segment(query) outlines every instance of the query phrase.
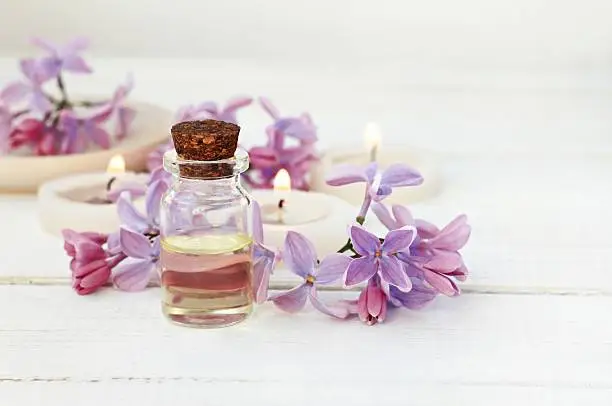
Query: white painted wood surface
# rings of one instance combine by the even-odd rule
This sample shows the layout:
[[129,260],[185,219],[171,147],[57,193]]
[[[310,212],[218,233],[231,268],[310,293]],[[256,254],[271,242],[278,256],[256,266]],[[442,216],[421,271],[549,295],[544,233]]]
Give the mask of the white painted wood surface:
[[[162,319],[155,288],[134,295],[108,290],[83,299],[69,289],[67,262],[58,239],[44,234],[39,228],[33,196],[0,195],[0,405],[125,405],[142,404],[231,405],[242,403],[273,405],[395,404],[426,405],[612,405],[612,278],[612,237],[608,234],[612,226],[612,119],[612,99],[608,91],[585,86],[591,78],[543,77],[511,82],[468,77],[457,86],[425,76],[408,76],[386,84],[384,76],[367,77],[361,72],[314,71],[260,64],[184,61],[102,60],[100,74],[93,83],[82,80],[84,91],[102,91],[121,78],[126,66],[132,67],[137,77],[137,96],[174,108],[182,102],[224,98],[239,91],[270,95],[290,114],[309,108],[317,119],[325,147],[353,144],[366,120],[380,121],[389,144],[404,142],[438,151],[445,182],[442,195],[412,207],[416,215],[443,225],[459,212],[468,213],[474,232],[464,255],[472,273],[461,298],[442,298],[422,312],[395,312],[387,324],[369,329],[357,322],[338,322],[309,310],[297,316],[286,316],[269,305],[261,307],[249,322],[231,329],[204,331],[177,328]],[[246,144],[259,140],[266,119],[256,112],[246,112]],[[12,77],[12,61],[0,60],[2,80]],[[326,292],[328,299],[355,294],[351,292]],[[275,283],[289,283],[281,271]],[[182,62],[181,75],[173,73]]]
[[250,321],[233,328],[210,331],[186,329],[170,325],[160,317],[158,296],[155,289],[132,295],[110,291],[81,299],[64,287],[11,287],[0,287],[0,305],[5,312],[0,322],[0,399],[11,405],[42,404],[45,399],[53,404],[127,404],[139,400],[161,405],[170,403],[220,405],[248,402],[252,404],[346,404],[365,405],[389,403],[420,405],[460,404],[473,405],[501,404],[572,405],[581,400],[590,405],[608,405],[612,397],[612,325],[605,309],[612,308],[611,296],[559,296],[470,294],[458,299],[441,299],[422,312],[399,311],[392,314],[388,325],[371,328],[356,322],[337,322],[310,310],[295,316],[286,316],[269,305],[261,307]]

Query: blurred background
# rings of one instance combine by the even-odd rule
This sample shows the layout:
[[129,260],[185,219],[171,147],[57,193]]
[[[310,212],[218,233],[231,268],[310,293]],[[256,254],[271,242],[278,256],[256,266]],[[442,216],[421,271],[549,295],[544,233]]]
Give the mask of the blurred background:
[[[612,82],[612,3],[608,0],[434,0],[430,1],[398,0],[311,0],[307,2],[273,0],[175,1],[159,0],[5,0],[0,3],[0,56],[12,58],[36,51],[27,41],[33,34],[61,42],[79,34],[92,38],[90,53],[96,76],[75,79],[84,91],[103,91],[129,71],[134,72],[136,83],[134,98],[146,98],[175,109],[177,105],[204,100],[221,100],[238,93],[270,96],[286,115],[310,110],[319,126],[323,146],[342,144],[360,136],[366,121],[379,121],[386,139],[447,152],[529,153],[545,151],[558,153],[612,150],[610,113]],[[259,137],[267,119],[259,112],[248,110],[240,120],[252,124],[244,130],[247,141]],[[1,74],[8,75],[14,67],[14,58],[3,62]]]

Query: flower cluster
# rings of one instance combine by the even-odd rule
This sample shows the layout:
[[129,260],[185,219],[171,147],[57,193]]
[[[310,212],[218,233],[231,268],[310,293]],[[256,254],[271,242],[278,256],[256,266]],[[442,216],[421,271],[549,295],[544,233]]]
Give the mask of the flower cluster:
[[[259,104],[274,121],[265,130],[267,141],[265,145],[252,147],[248,150],[250,158],[250,170],[244,175],[244,179],[252,188],[272,188],[274,178],[280,169],[287,169],[292,181],[292,189],[309,190],[308,176],[312,163],[318,160],[315,147],[317,140],[316,128],[308,112],[296,117],[282,117],[276,108],[268,98],[260,97]],[[181,107],[177,113],[175,118],[177,122],[192,120],[213,119],[237,124],[237,113],[239,109],[249,106],[254,100],[250,97],[238,96],[231,99],[222,107],[211,101]],[[170,142],[161,146],[150,154],[147,163],[148,169],[152,171],[161,166],[163,154],[173,146]]]
[[[455,281],[464,281],[469,273],[458,251],[467,243],[471,230],[464,215],[458,217],[442,229],[424,220],[414,219],[406,207],[396,204],[390,209],[381,202],[390,195],[394,187],[417,185],[422,182],[422,177],[414,170],[402,164],[393,165],[380,173],[375,162],[364,168],[350,166],[339,167],[326,179],[330,185],[341,185],[358,182],[366,182],[364,201],[354,224],[349,229],[349,241],[335,254],[331,254],[319,262],[311,243],[303,236],[294,232],[288,232],[282,256],[285,264],[291,271],[302,278],[303,282],[291,290],[270,296],[269,300],[286,312],[295,312],[303,308],[308,300],[319,311],[338,318],[346,318],[354,313],[369,326],[384,321],[389,306],[419,309],[439,295],[454,296],[461,294]],[[346,288],[363,286],[358,299],[325,304],[317,295],[316,287],[330,284],[340,280]],[[363,227],[366,215],[371,210],[390,231],[381,239]],[[265,291],[265,287],[257,286],[259,294]]]
[[167,179],[159,179],[151,182],[146,191],[145,200],[146,214],[142,214],[133,204],[131,194],[124,190],[117,199],[118,212],[122,225],[118,231],[109,235],[94,233],[78,233],[70,229],[63,230],[65,252],[72,258],[70,268],[72,273],[73,287],[77,293],[83,295],[92,293],[106,284],[110,279],[119,290],[136,291],[144,289],[149,285],[159,285],[157,266],[160,254],[160,241],[159,222],[161,197],[168,187]]
[[[265,244],[259,204],[253,201],[253,297],[257,303],[271,302],[281,309],[291,313],[299,311],[309,302],[317,311],[342,320],[356,314],[365,324],[372,325],[385,320],[389,307],[415,309],[423,307],[438,295],[457,296],[460,292],[457,282],[467,279],[468,271],[459,252],[468,241],[471,230],[465,215],[459,216],[441,229],[426,221],[414,218],[408,208],[400,205],[386,206],[383,201],[398,187],[416,186],[423,182],[422,176],[411,167],[396,163],[383,170],[374,162],[364,167],[349,165],[337,166],[328,176],[327,183],[335,187],[359,182],[364,183],[364,198],[354,223],[348,227],[348,239],[338,252],[319,259],[311,242],[300,233],[289,231],[281,250]],[[115,197],[122,226],[118,232],[108,235],[64,230],[65,250],[70,257],[74,288],[78,294],[91,294],[111,279],[117,288],[129,291],[140,290],[159,283],[157,268],[160,253],[159,208],[161,196],[169,186],[169,178],[161,167],[162,152],[172,147],[166,144],[149,157],[151,176],[146,189],[136,187],[117,192]],[[274,164],[268,167],[258,166],[264,187],[271,181],[266,172],[285,168],[293,175],[304,175],[304,167],[286,159],[293,156],[291,151],[298,151],[309,163],[314,157],[315,130],[309,117],[282,118],[267,99],[260,99],[262,106],[276,120],[268,129],[268,146],[251,148],[251,159],[262,164],[266,155]],[[234,98],[222,108],[211,102],[181,108],[177,120],[212,118],[235,122],[236,110],[253,102],[248,98]],[[300,284],[285,292],[268,294],[270,276],[281,259],[286,267],[301,279]],[[319,293],[320,288],[340,282],[344,287],[361,290],[356,300],[325,301]],[[377,236],[364,227],[366,217],[371,211],[388,230],[385,236]],[[145,194],[146,214],[139,213],[130,199]],[[285,146],[286,136],[298,140],[298,146]]]
[[267,142],[264,146],[253,147],[249,151],[252,169],[244,176],[247,182],[256,188],[272,188],[274,178],[280,169],[285,169],[290,174],[293,189],[309,190],[307,175],[311,166],[317,159],[315,144],[318,140],[315,126],[309,114],[305,113],[298,117],[288,117],[282,116],[274,105],[268,99],[261,97],[258,101],[274,122],[266,128]]
[[[77,38],[63,45],[56,45],[37,37],[32,43],[46,52],[43,57],[22,59],[19,64],[23,79],[10,83],[0,91],[0,154],[23,151],[39,155],[49,155],[82,153],[92,145],[105,149],[110,148],[113,140],[120,140],[126,136],[136,113],[132,108],[125,106],[125,100],[132,88],[131,78],[117,88],[110,99],[93,101],[79,101],[69,98],[66,83],[64,77],[66,73],[85,74],[92,73],[92,69],[79,54],[88,47],[88,41],[83,38]],[[57,89],[50,89],[50,84],[55,84]]]

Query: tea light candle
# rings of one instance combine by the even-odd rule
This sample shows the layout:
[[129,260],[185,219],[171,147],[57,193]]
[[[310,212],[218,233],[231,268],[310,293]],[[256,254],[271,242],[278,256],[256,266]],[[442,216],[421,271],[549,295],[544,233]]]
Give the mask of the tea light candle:
[[[107,199],[108,191],[130,184],[139,184],[144,188],[148,179],[148,175],[125,172],[125,162],[122,156],[118,155],[111,158],[106,172],[80,174],[53,180],[42,185],[38,192],[38,209],[40,222],[44,230],[55,235],[61,235],[61,229],[70,228],[80,232],[89,231],[108,233],[116,231],[120,224],[116,204]],[[143,199],[137,199],[136,204],[141,210],[145,209]]]
[[349,164],[365,166],[374,161],[378,162],[380,170],[384,170],[387,166],[397,163],[403,163],[417,169],[424,178],[424,182],[418,186],[395,188],[392,195],[384,201],[390,204],[409,204],[435,196],[440,191],[440,178],[436,170],[437,163],[434,155],[426,151],[404,146],[391,146],[382,144],[382,137],[378,126],[374,123],[368,123],[364,133],[364,142],[365,148],[361,150],[344,150],[332,149],[323,154],[319,163],[313,166],[310,174],[311,178],[311,187],[313,191],[334,195],[355,205],[360,205],[363,199],[364,191],[364,183],[359,183],[336,187],[327,185],[325,181],[326,176],[334,166],[342,164]]
[[274,180],[274,190],[254,190],[251,194],[261,207],[264,238],[266,245],[282,248],[286,233],[291,230],[305,235],[313,244],[320,258],[336,251],[343,246],[348,237],[347,230],[348,225],[353,223],[358,209],[339,198],[320,193],[291,190],[291,180],[289,174],[284,170],[280,170]]

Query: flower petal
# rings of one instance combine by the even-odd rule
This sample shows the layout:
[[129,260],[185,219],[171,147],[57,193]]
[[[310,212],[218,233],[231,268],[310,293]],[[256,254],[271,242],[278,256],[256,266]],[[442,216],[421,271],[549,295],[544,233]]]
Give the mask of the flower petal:
[[425,269],[424,276],[426,282],[430,284],[436,291],[447,296],[454,296],[458,295],[460,291],[456,284],[448,277],[439,273]]
[[407,250],[413,242],[417,234],[415,226],[405,226],[395,230],[390,231],[386,236],[384,241],[382,245],[382,251],[388,254],[393,254],[402,251]]
[[119,238],[121,246],[123,252],[130,257],[143,259],[151,257],[152,251],[151,243],[147,237],[140,233],[133,231],[121,226],[119,233]]
[[323,285],[332,283],[339,279],[343,276],[351,262],[351,258],[345,255],[337,253],[333,253],[324,258],[319,265],[318,270],[315,275],[316,279],[316,284],[321,284]]
[[286,236],[284,247],[284,254],[283,259],[286,265],[296,274],[304,278],[306,278],[309,274],[313,274],[316,266],[317,257],[316,256],[316,252],[310,241],[302,235],[293,231],[289,231]]
[[274,304],[283,310],[287,312],[293,313],[298,311],[302,309],[305,305],[308,293],[310,289],[310,285],[304,283],[286,292],[281,293],[274,296],[270,299]]
[[252,200],[252,211],[253,209],[252,216],[253,240],[257,243],[261,244],[264,243],[263,229],[261,217],[261,208],[259,204],[256,200]]
[[349,265],[343,277],[344,284],[347,288],[368,280],[374,276],[378,270],[378,262],[376,258],[371,256],[364,257],[353,259]]
[[350,314],[349,309],[345,306],[339,303],[334,305],[329,305],[322,302],[318,296],[316,288],[310,288],[309,295],[310,301],[314,308],[321,312],[330,316],[342,319],[347,318]]
[[415,310],[420,309],[430,302],[437,296],[437,292],[424,284],[419,278],[412,278],[412,289],[408,292],[403,292],[393,286],[390,287],[390,296],[401,306]]
[[404,226],[409,225],[414,226],[415,222],[413,217],[410,211],[407,207],[400,205],[393,205],[392,208],[393,215],[400,226]]
[[260,169],[265,168],[274,167],[280,164],[280,161],[277,153],[274,149],[266,147],[254,147],[249,150],[249,157],[253,168],[258,168]]
[[83,58],[77,55],[72,54],[65,56],[62,60],[62,67],[64,70],[76,73],[91,73],[92,71],[91,67],[87,64]]
[[433,256],[424,264],[427,268],[443,273],[447,274],[461,267],[463,263],[462,257],[458,252],[452,251],[433,250]]
[[224,108],[224,111],[227,112],[229,111],[234,112],[239,109],[247,106],[251,104],[253,100],[251,97],[239,96],[229,99]]
[[350,227],[349,232],[353,247],[357,253],[363,256],[372,255],[381,250],[381,245],[380,241],[378,237],[368,231],[364,228],[358,225],[354,225]]
[[83,130],[92,141],[104,149],[108,149],[111,145],[109,133],[104,129],[96,126],[94,121],[88,120],[84,125]]
[[266,258],[261,258],[254,261],[253,264],[253,295],[255,299],[256,303],[260,304],[265,302],[267,300],[269,284],[269,280],[271,273],[272,265],[270,261]]
[[393,187],[410,186],[418,185],[423,182],[423,178],[419,172],[412,168],[403,164],[393,164],[386,168],[382,174],[381,185],[385,185]]
[[128,192],[122,192],[117,201],[117,208],[119,217],[122,223],[131,229],[138,232],[145,232],[148,228],[148,223],[146,218],[136,210],[132,203]]
[[461,249],[467,242],[470,236],[471,228],[467,223],[467,216],[461,215],[456,218],[440,231],[438,235],[430,239],[429,244],[432,248],[436,248],[445,249],[451,251],[455,251]]
[[419,237],[428,239],[433,237],[440,232],[439,228],[433,224],[421,219],[415,220],[415,225],[417,229]]
[[374,203],[371,207],[372,210],[381,223],[390,230],[393,230],[401,227],[396,220],[391,214],[388,208],[382,203]]
[[139,291],[146,288],[151,278],[152,272],[155,268],[155,264],[150,260],[131,258],[127,258],[114,268],[115,272],[113,279],[113,283],[118,289],[126,291]]
[[326,177],[326,183],[332,186],[341,186],[354,183],[361,182],[366,182],[367,178],[365,172],[363,168],[359,166],[347,164],[341,164],[343,165],[338,165],[331,168],[330,173]]
[[104,285],[108,280],[111,275],[111,271],[109,267],[103,263],[98,268],[93,271],[91,271],[81,278],[79,284],[82,288],[86,289],[98,287]]
[[394,256],[384,255],[380,257],[380,275],[383,280],[389,284],[397,287],[403,291],[408,291],[412,288],[411,282],[403,267],[402,263]]
[[366,305],[368,313],[373,317],[377,317],[381,314],[383,306],[383,302],[387,300],[386,296],[381,288],[377,284],[371,281],[366,288]]
[[20,82],[12,82],[7,85],[0,93],[0,101],[7,103],[14,103],[19,102],[24,99],[31,89],[27,84]]
[[155,181],[148,186],[145,199],[145,204],[147,212],[147,218],[150,225],[158,226],[160,222],[160,207],[162,195],[165,193],[168,188],[168,184],[162,179]]
[[263,97],[259,97],[259,102],[263,109],[275,120],[279,119],[280,115],[279,111],[277,109],[268,98]]

